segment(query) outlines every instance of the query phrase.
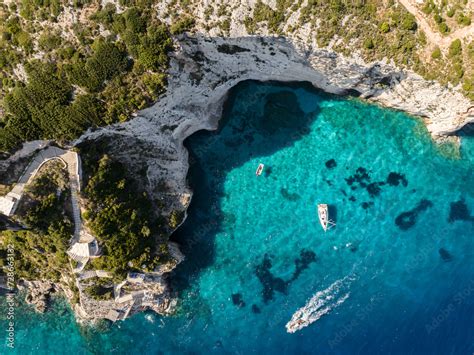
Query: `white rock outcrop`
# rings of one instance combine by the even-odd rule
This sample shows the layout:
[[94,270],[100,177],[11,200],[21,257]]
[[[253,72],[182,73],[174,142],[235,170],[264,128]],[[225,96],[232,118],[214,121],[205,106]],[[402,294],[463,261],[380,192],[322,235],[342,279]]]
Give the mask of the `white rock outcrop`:
[[455,131],[474,120],[474,104],[458,92],[434,82],[429,82],[414,73],[402,71],[382,62],[367,64],[357,58],[348,59],[327,50],[307,48],[282,37],[264,37],[212,38],[197,34],[197,36],[184,36],[177,41],[177,49],[172,58],[166,94],[153,106],[140,112],[131,121],[86,133],[76,143],[108,137],[113,155],[127,163],[133,172],[146,168],[147,186],[150,194],[155,200],[166,201],[165,210],[185,210],[189,204],[191,192],[187,186],[188,154],[182,142],[196,131],[204,129],[212,130],[217,128],[223,105],[230,89],[242,81],[249,80],[291,82],[309,82],[314,86],[327,92],[342,95],[356,95],[366,100],[422,117],[432,137],[439,137]]

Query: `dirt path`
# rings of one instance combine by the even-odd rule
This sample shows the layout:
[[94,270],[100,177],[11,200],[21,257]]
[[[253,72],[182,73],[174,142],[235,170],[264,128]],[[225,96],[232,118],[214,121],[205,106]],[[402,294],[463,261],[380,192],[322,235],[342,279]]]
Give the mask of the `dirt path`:
[[416,5],[416,0],[398,0],[411,14],[415,16],[417,22],[419,27],[423,30],[426,35],[428,41],[435,45],[439,46],[443,50],[447,49],[454,39],[463,39],[465,38],[474,39],[474,24],[459,29],[446,35],[443,35],[437,31],[432,29],[428,21],[423,13]]

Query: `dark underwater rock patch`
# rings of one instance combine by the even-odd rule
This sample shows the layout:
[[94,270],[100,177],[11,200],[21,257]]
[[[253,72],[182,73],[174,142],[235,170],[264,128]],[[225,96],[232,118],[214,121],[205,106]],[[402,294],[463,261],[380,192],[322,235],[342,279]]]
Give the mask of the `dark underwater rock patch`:
[[355,202],[356,200],[357,199],[353,196],[350,196],[349,199],[350,201]]
[[372,198],[379,195],[381,191],[380,185],[381,187],[382,185],[382,184],[378,182],[373,182],[375,183],[370,183],[366,188],[367,191]]
[[303,248],[300,252],[300,257],[296,259],[295,260],[295,270],[291,278],[288,282],[291,282],[297,279],[302,272],[303,271],[308,268],[310,264],[316,261],[316,255],[313,251],[304,249]]
[[433,204],[430,200],[423,199],[414,209],[404,212],[397,216],[395,220],[395,224],[402,230],[407,230],[413,227],[416,223],[419,213],[424,211],[433,206]]
[[291,193],[285,188],[281,188],[280,191],[281,195],[287,200],[292,201],[296,201],[300,199],[302,197],[296,193]]
[[372,182],[369,174],[367,170],[363,167],[359,167],[354,174],[345,179],[347,183],[351,188],[351,190],[355,190],[358,188],[362,188],[366,189],[370,197],[374,198],[380,194],[381,190],[381,186],[385,185],[385,182]]
[[457,220],[468,221],[474,221],[474,216],[472,216],[468,207],[463,198],[461,200],[454,202],[450,204],[450,211],[448,219],[448,223],[452,223]]
[[275,291],[285,294],[287,294],[288,290],[288,284],[281,277],[276,277],[272,274],[270,270],[272,266],[271,257],[267,254],[265,254],[262,263],[256,266],[255,270],[255,274],[259,280],[263,287],[262,294],[263,303],[267,303],[273,299]]
[[243,299],[241,294],[239,293],[235,293],[237,294],[232,294],[232,296],[231,296],[233,304],[240,308],[244,307],[246,305]]
[[370,201],[368,202],[363,202],[361,205],[361,206],[363,209],[367,209],[372,206],[374,205],[374,203]]
[[345,179],[348,185],[351,186],[355,183],[359,184],[359,186],[363,187],[367,186],[367,183],[369,183],[371,179],[366,169],[362,167],[359,167],[354,175],[352,175]]
[[439,254],[442,260],[446,262],[452,261],[453,257],[452,256],[446,249],[442,248],[439,249]]
[[336,161],[334,160],[336,159],[331,159],[325,162],[325,164],[326,168],[331,169],[335,168],[337,165]]
[[300,256],[294,260],[295,265],[295,269],[290,279],[286,281],[280,277],[276,277],[270,270],[272,265],[271,257],[267,254],[265,254],[261,264],[257,265],[255,269],[255,274],[259,280],[263,287],[262,294],[263,303],[268,304],[269,301],[273,300],[275,292],[279,292],[286,295],[288,292],[288,288],[292,282],[296,280],[304,270],[308,268],[310,264],[316,261],[316,255],[313,251],[305,249],[300,250]]
[[399,186],[400,182],[405,188],[408,184],[408,182],[404,174],[399,173],[395,172],[390,172],[387,178],[386,182],[391,186]]
[[407,186],[408,182],[404,175],[399,173],[393,172],[390,173],[385,181],[380,181],[372,182],[371,177],[367,169],[363,167],[359,167],[354,174],[345,179],[351,190],[355,190],[358,188],[364,188],[372,199],[380,195],[382,189],[381,187],[387,184],[391,186],[397,186],[401,183],[403,186]]
[[260,308],[255,304],[253,304],[251,308],[253,313],[258,314],[262,313],[261,312]]

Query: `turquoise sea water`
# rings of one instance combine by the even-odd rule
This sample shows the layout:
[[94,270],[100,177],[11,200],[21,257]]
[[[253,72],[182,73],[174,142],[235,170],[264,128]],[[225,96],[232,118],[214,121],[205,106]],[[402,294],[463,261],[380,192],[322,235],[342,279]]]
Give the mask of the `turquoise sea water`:
[[[199,132],[188,139],[187,145],[191,152],[190,183],[195,192],[188,219],[175,236],[188,258],[173,274],[173,287],[180,295],[180,310],[175,317],[164,318],[151,314],[142,314],[104,329],[86,329],[77,327],[67,306],[58,302],[53,312],[37,316],[23,307],[17,310],[16,353],[54,354],[61,353],[90,354],[232,353],[399,354],[473,354],[474,347],[474,140],[466,136],[459,155],[453,147],[433,145],[422,123],[401,113],[383,109],[352,99],[343,99],[321,93],[303,85],[291,86],[245,82],[231,92],[219,132]],[[286,333],[285,325],[295,311],[317,292],[327,290],[323,315],[312,325],[294,334]],[[330,213],[338,226],[324,234],[316,216],[316,203],[330,203]],[[265,171],[259,178],[254,175],[259,162],[265,163]]]

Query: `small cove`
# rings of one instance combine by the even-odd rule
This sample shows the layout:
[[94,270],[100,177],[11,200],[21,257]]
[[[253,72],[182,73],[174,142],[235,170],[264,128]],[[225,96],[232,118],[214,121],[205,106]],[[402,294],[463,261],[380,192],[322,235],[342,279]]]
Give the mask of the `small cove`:
[[[179,293],[181,301],[178,315],[167,318],[142,314],[103,330],[77,328],[69,310],[60,302],[51,314],[37,315],[24,308],[18,309],[17,353],[66,353],[66,346],[75,353],[157,354],[164,353],[418,353],[473,353],[474,313],[474,198],[473,141],[468,137],[463,140],[460,158],[433,144],[422,123],[404,114],[345,98],[324,94],[305,85],[250,82],[240,83],[230,94],[219,131],[197,132],[185,142],[190,151],[190,183],[195,192],[188,219],[175,236],[187,258],[172,275],[173,288]],[[309,327],[295,334],[286,334],[285,325],[293,313],[318,291],[327,289],[338,280],[343,280],[330,294],[336,298],[348,292],[349,297]],[[317,202],[329,202],[337,227],[325,234],[316,217]],[[260,162],[265,163],[265,172],[257,178],[254,171]]]

